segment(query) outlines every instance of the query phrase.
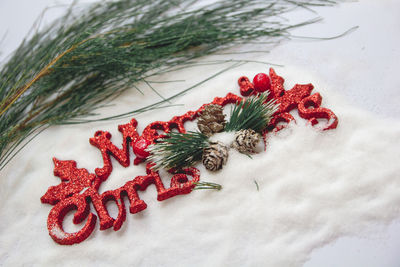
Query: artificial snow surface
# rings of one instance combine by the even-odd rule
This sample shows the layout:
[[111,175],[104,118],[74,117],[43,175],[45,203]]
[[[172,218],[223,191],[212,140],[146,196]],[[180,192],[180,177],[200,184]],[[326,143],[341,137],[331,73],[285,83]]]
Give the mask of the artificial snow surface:
[[[224,186],[221,191],[201,190],[159,202],[155,188],[151,186],[139,195],[148,205],[147,209],[137,214],[129,214],[120,231],[115,232],[111,229],[100,231],[98,221],[95,229],[88,239],[79,244],[71,246],[58,245],[49,237],[46,225],[48,214],[52,206],[39,203],[48,186],[59,184],[60,180],[52,174],[52,156],[62,160],[76,160],[78,168],[86,168],[91,172],[102,164],[100,152],[87,141],[98,130],[107,130],[113,134],[112,141],[119,147],[122,141],[116,125],[128,122],[129,118],[116,121],[75,126],[52,127],[41,134],[20,153],[0,175],[0,265],[9,266],[127,266],[302,266],[309,258],[313,250],[344,236],[366,234],[378,224],[386,224],[400,217],[400,123],[395,105],[390,113],[382,104],[399,101],[397,68],[387,68],[384,76],[374,77],[380,70],[379,63],[371,61],[368,70],[364,64],[368,57],[368,48],[376,43],[365,36],[375,23],[364,19],[363,11],[372,9],[378,14],[385,14],[388,25],[399,5],[392,1],[385,1],[386,9],[371,1],[348,3],[321,15],[327,18],[325,24],[309,26],[317,32],[338,25],[332,20],[341,14],[347,25],[325,34],[330,35],[359,24],[360,29],[349,36],[326,42],[289,42],[277,47],[270,55],[262,55],[263,59],[284,64],[284,67],[274,67],[277,73],[286,79],[286,90],[296,83],[314,83],[314,92],[320,92],[323,98],[322,106],[331,109],[339,118],[338,129],[322,132],[299,118],[286,129],[268,138],[267,151],[248,157],[230,149],[228,162],[220,172],[210,173],[198,164],[202,181],[216,182]],[[171,104],[182,104],[137,115],[139,133],[148,123],[158,120],[168,120],[211,101],[216,96],[224,96],[229,92],[239,94],[237,80],[242,74],[252,78],[257,72],[267,72],[267,64],[247,64],[226,72],[175,100]],[[119,104],[103,110],[103,114],[117,114],[154,101],[157,96],[143,84],[144,96],[135,91],[127,92],[113,102]],[[145,174],[144,164],[123,168],[113,159],[113,172],[100,188],[100,192],[118,188],[136,176]],[[182,70],[157,79],[161,80],[176,80],[199,81],[221,70],[223,66]],[[160,93],[169,96],[190,86],[186,83],[156,84]],[[64,219],[64,228],[71,232],[79,230],[83,225],[72,225],[72,211]],[[351,59],[338,47],[348,47],[353,53]],[[117,212],[114,204],[108,204],[109,212],[115,217]],[[365,52],[354,40],[364,39]],[[380,63],[396,60],[379,57]],[[368,98],[372,90],[381,90],[372,97]],[[399,56],[399,49],[393,44],[392,50]],[[195,123],[188,123],[188,128],[195,127]],[[370,100],[378,105],[368,105]],[[163,175],[165,183],[169,180]]]

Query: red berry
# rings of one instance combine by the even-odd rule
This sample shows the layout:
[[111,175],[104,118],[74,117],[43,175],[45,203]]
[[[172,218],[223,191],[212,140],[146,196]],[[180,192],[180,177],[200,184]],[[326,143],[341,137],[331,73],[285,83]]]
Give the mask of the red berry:
[[260,73],[256,75],[255,75],[253,79],[253,84],[256,91],[261,93],[262,92],[269,90],[271,88],[271,84],[270,79],[268,75],[264,73]]
[[151,142],[146,139],[145,139],[142,137],[140,137],[133,145],[133,151],[135,155],[139,158],[145,158],[149,156],[151,154],[147,151],[146,150],[148,146],[149,146]]

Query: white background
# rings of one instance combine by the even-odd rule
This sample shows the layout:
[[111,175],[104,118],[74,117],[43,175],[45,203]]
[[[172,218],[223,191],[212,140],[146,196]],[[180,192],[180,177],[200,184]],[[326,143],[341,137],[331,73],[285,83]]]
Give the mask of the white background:
[[[307,78],[316,77],[327,84],[332,81],[336,86],[337,92],[345,97],[351,104],[370,111],[384,119],[386,118],[399,119],[400,81],[399,69],[400,55],[400,2],[393,0],[376,1],[372,0],[362,0],[358,2],[343,3],[338,7],[316,9],[318,15],[324,18],[323,22],[292,31],[295,36],[329,37],[337,35],[354,26],[360,26],[357,30],[348,35],[338,39],[327,41],[307,41],[299,39],[283,43],[274,49],[271,54],[263,57],[270,62],[284,65],[290,72],[299,74],[296,78],[305,73]],[[312,252],[310,261],[304,265],[309,267],[318,266],[382,266],[395,267],[400,266],[400,222],[396,220],[388,226],[378,224],[356,237],[343,237],[334,242]],[[0,59],[4,59],[22,39],[29,30],[35,20],[45,7],[68,3],[68,1],[40,0],[33,1],[25,0],[12,1],[8,0],[1,0],[0,5],[0,39],[5,36],[0,45]],[[54,17],[62,13],[61,8],[52,8],[46,12],[43,23],[50,21]],[[342,76],[344,81],[355,80],[351,87],[341,82]],[[302,18],[304,11],[292,13],[298,19]],[[1,245],[1,250],[8,249]],[[297,82],[310,82],[306,80]]]

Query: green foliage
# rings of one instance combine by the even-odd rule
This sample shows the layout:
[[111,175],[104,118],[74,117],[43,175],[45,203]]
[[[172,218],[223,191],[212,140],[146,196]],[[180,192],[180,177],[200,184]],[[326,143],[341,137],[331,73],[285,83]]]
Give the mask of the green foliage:
[[[72,7],[66,15],[47,28],[34,33],[20,45],[6,63],[0,68],[0,171],[35,133],[52,125],[78,123],[90,121],[81,118],[93,115],[93,111],[105,104],[123,91],[133,87],[137,81],[145,81],[156,74],[168,72],[175,66],[196,64],[196,58],[236,44],[262,37],[290,37],[288,29],[316,22],[318,18],[294,25],[288,25],[278,17],[296,7],[305,8],[322,5],[332,5],[336,1],[324,0],[296,0],[292,1],[274,0],[257,1],[253,0],[223,0],[205,6],[201,1],[183,0],[166,1],[160,0],[118,0],[116,1],[101,1],[82,10],[78,7]],[[145,111],[165,102],[164,100],[147,107],[136,109],[131,113]],[[271,38],[272,43],[279,41]]]
[[204,134],[197,132],[180,133],[176,132],[171,132],[163,139],[156,143],[149,146],[148,151],[151,153],[147,160],[155,163],[154,169],[158,169],[163,168],[167,169],[189,167],[202,158],[203,149],[209,145],[208,138]]
[[225,131],[238,131],[242,129],[252,129],[257,132],[261,132],[268,124],[273,114],[277,111],[278,107],[275,103],[275,101],[269,101],[265,103],[269,95],[264,93],[259,96],[253,96],[235,105],[231,112],[230,118],[228,122],[225,127]]

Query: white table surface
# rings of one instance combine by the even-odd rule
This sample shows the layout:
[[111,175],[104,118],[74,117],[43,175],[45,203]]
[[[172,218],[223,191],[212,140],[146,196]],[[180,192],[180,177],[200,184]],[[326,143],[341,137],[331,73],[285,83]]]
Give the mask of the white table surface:
[[[344,67],[334,59],[348,57],[349,73],[354,79],[369,80],[370,87],[356,88],[338,88],[338,92],[342,93],[355,105],[360,106],[377,114],[383,118],[399,118],[400,112],[400,77],[399,73],[400,51],[400,1],[392,0],[375,1],[371,0],[361,0],[357,2],[342,3],[339,7],[317,9],[319,15],[324,18],[324,22],[295,30],[294,34],[304,36],[327,37],[337,35],[354,26],[359,26],[358,30],[349,35],[339,39],[328,41],[314,41],[294,40],[284,43],[273,50],[269,57],[269,61],[287,66],[293,66],[300,65],[302,61],[309,64],[308,68],[317,72],[328,80],[330,76],[335,76],[333,64],[339,69]],[[336,241],[312,252],[311,259],[304,265],[309,267],[326,266],[346,266],[395,267],[400,266],[400,219],[387,226],[380,225],[361,236],[340,238]],[[45,7],[66,3],[70,1],[42,0],[1,0],[0,5],[0,39],[5,36],[0,46],[2,60],[22,40],[34,21]],[[62,9],[55,8],[47,11],[43,24],[62,13]],[[310,53],[304,52],[314,48],[318,50],[313,58],[304,58]],[[330,50],[329,54],[324,55],[324,49]],[[351,69],[353,65],[363,67]],[[332,52],[335,45],[338,49]]]

